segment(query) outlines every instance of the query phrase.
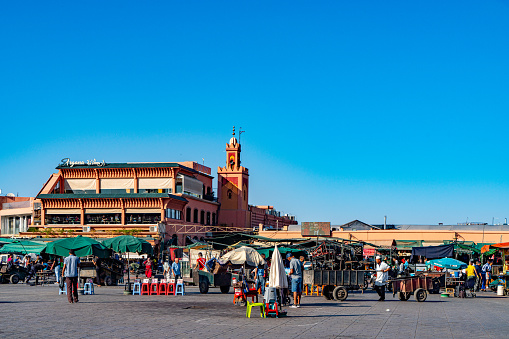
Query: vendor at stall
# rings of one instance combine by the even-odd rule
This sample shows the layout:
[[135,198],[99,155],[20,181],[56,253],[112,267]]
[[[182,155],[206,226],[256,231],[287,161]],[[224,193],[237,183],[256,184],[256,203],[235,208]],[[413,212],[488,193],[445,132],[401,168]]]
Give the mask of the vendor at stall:
[[385,299],[385,286],[387,282],[388,278],[388,273],[391,268],[386,263],[382,261],[380,256],[376,256],[376,274],[374,290],[378,293],[379,297],[379,301],[384,301]]

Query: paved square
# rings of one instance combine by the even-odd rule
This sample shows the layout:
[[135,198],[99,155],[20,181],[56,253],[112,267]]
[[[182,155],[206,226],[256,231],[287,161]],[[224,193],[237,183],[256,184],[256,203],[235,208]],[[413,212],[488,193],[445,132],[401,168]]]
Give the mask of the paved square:
[[287,308],[289,317],[277,319],[261,319],[254,308],[251,319],[245,318],[245,308],[232,305],[233,294],[222,295],[218,289],[211,289],[208,295],[201,295],[196,287],[187,287],[187,296],[124,296],[122,287],[99,287],[93,296],[80,296],[80,304],[69,304],[65,295],[58,295],[57,286],[36,286],[2,284],[0,288],[0,307],[2,314],[2,324],[0,328],[0,337],[31,338],[45,337],[60,338],[146,338],[150,337],[217,338],[379,338],[474,338],[483,337],[504,338],[508,336],[507,330],[509,298],[498,297],[493,293],[479,293],[476,299],[442,298],[438,295],[429,295],[425,302],[417,303],[413,297],[407,302],[402,302],[388,294],[386,302],[376,302],[377,295],[370,291],[366,293],[351,293],[345,302],[326,301],[323,297],[313,296],[303,297],[301,309]]

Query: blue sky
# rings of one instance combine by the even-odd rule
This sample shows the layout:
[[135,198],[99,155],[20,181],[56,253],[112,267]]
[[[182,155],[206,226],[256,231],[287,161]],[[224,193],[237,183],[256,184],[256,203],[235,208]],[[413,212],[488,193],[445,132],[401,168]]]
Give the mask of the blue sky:
[[505,1],[392,2],[370,1],[260,1],[250,4],[233,1],[211,2],[154,1],[149,4],[125,1],[48,2],[24,1],[3,3],[0,13],[0,68],[0,102],[2,141],[0,152],[0,189],[24,196],[36,195],[62,157],[83,160],[94,158],[111,162],[142,161],[203,161],[215,171],[225,163],[224,148],[234,126],[242,126],[243,164],[250,169],[250,204],[271,204],[280,210],[297,215],[299,221],[330,221],[336,225],[356,219],[380,224],[386,214],[390,223],[454,223],[468,221],[502,222],[509,214],[507,141],[509,97],[509,3]]

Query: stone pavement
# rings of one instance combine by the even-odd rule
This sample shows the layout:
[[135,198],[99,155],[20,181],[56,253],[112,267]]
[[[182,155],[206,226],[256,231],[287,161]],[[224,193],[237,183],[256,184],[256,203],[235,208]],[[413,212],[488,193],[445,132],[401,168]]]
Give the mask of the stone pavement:
[[187,296],[124,296],[122,287],[98,287],[94,296],[80,296],[79,304],[69,304],[65,295],[59,296],[57,286],[36,286],[1,284],[0,289],[0,304],[1,316],[0,337],[31,338],[45,337],[58,338],[146,338],[150,337],[217,338],[424,338],[496,338],[508,337],[506,321],[509,321],[509,298],[498,297],[493,293],[479,293],[476,299],[442,298],[438,295],[429,295],[425,302],[417,303],[412,296],[408,302],[402,302],[388,294],[386,302],[377,302],[377,295],[371,291],[367,293],[351,293],[345,302],[328,301],[318,296],[303,297],[302,307],[298,309],[287,308],[289,317],[277,319],[272,318],[262,319],[257,317],[257,310],[253,310],[251,319],[245,318],[245,308],[232,305],[233,294],[222,295],[217,289],[211,289],[208,295],[201,295],[196,287],[187,287]]

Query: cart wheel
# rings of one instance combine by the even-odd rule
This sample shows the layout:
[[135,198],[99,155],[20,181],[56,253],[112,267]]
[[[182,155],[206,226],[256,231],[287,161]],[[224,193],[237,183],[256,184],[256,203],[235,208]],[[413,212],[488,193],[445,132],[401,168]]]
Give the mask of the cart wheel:
[[12,276],[11,274],[10,281],[13,284],[17,284],[19,281],[19,276],[15,274],[13,274]]
[[203,281],[199,283],[199,290],[201,294],[206,294],[208,293],[209,287],[208,283],[205,281]]
[[113,285],[113,281],[111,277],[112,276],[105,276],[104,279],[104,285],[107,286],[111,286]]
[[333,293],[334,300],[339,301],[343,301],[347,299],[348,295],[348,291],[342,286],[337,286],[333,291],[332,295]]
[[221,293],[225,294],[229,293],[230,289],[230,286],[220,286],[220,289]]
[[414,295],[415,299],[419,302],[421,302],[425,301],[427,297],[427,293],[426,290],[422,289],[423,288],[419,288],[414,292]]
[[398,296],[399,300],[403,301],[407,301],[410,298],[411,294],[410,292],[398,292]]
[[326,286],[324,286],[322,291],[323,297],[327,300],[332,300],[333,298],[333,287],[335,286],[328,285]]

